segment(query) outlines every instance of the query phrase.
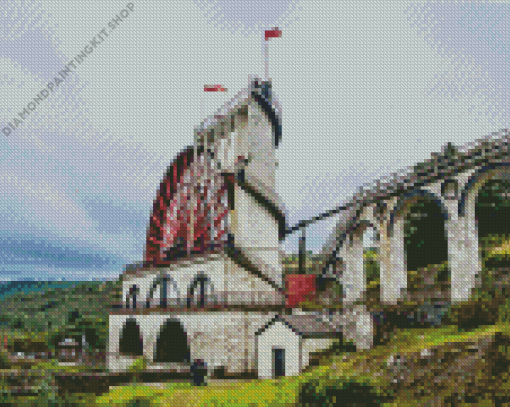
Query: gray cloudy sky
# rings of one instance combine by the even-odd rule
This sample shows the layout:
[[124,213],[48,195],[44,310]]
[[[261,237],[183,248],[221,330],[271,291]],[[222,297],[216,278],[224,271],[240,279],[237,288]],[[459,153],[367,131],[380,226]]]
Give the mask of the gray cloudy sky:
[[[291,224],[342,203],[364,183],[424,160],[446,143],[463,144],[509,126],[508,78],[510,5],[500,2],[323,1],[319,0],[285,1],[182,0],[133,2],[134,10],[112,30],[107,24],[126,7],[128,1],[104,1],[4,0],[0,5],[0,129],[4,128],[104,27],[109,36],[8,136],[0,135],[0,280],[60,278],[87,279],[118,275],[124,264],[142,260],[151,205],[166,167],[180,150],[193,142],[193,127],[248,84],[248,74],[263,75],[262,44],[263,30],[278,25],[284,36],[270,41],[270,76],[283,110],[283,138],[278,151],[277,186]],[[318,251],[333,227],[333,220],[309,228],[309,248]],[[201,105],[203,84],[222,83],[230,92],[206,94],[205,114]],[[283,247],[287,251],[296,249],[296,237],[290,237]]]

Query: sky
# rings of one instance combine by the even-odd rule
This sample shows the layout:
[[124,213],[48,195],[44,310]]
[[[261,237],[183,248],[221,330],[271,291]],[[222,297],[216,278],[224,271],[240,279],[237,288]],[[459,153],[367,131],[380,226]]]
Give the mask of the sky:
[[[249,74],[263,76],[263,30],[276,26],[282,28],[282,37],[269,41],[269,76],[282,108],[282,141],[278,148],[277,191],[284,205],[289,226],[348,201],[360,186],[426,159],[448,142],[464,144],[509,127],[510,101],[509,63],[510,51],[510,5],[503,2],[361,1],[283,0],[252,1],[236,0],[109,1],[3,0],[0,7],[0,281],[31,279],[87,280],[118,277],[125,265],[142,260],[153,200],[166,168],[180,151],[193,143],[193,128],[248,85]],[[338,219],[331,218],[307,229],[307,248],[317,253],[326,241]],[[44,89],[47,93],[13,130],[11,124]],[[203,84],[223,84],[229,92],[203,94]],[[297,234],[282,242],[282,251],[297,251]],[[74,58],[87,48],[92,51],[79,62]],[[75,61],[63,80],[58,73]]]

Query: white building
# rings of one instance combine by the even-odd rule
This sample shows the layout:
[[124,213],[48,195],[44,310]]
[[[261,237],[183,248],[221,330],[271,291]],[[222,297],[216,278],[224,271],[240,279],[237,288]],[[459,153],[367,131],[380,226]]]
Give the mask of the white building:
[[298,375],[309,364],[310,354],[318,350],[330,348],[338,337],[338,333],[333,327],[318,316],[312,315],[278,315],[257,331],[257,349],[258,371],[259,378],[265,378],[269,379],[274,377]]
[[[270,366],[268,350],[277,345],[286,350],[285,374],[296,374],[308,364],[308,355],[311,350],[330,346],[331,338],[317,338],[293,317],[291,327],[300,326],[298,334],[279,326],[290,317],[286,316],[279,243],[285,236],[284,210],[275,193],[275,150],[281,137],[280,109],[271,96],[271,84],[252,77],[249,87],[241,92],[196,130],[195,144],[181,153],[168,168],[155,200],[148,233],[145,259],[141,264],[127,268],[123,275],[123,304],[111,310],[109,320],[109,370],[123,370],[130,366],[136,357],[143,355],[147,360],[149,369],[172,369],[186,371],[193,359],[204,359],[211,369],[223,368],[226,374],[254,373],[269,378],[280,358]],[[321,334],[334,335],[325,323],[320,325]],[[296,346],[304,351],[296,353]]]

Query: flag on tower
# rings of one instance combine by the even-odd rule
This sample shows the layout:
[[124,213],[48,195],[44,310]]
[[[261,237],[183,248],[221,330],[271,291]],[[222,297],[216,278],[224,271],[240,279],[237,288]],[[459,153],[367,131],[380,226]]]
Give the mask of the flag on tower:
[[282,35],[282,31],[277,28],[279,27],[276,27],[270,30],[265,30],[265,41],[268,41],[269,38],[274,38],[281,37]]
[[204,92],[227,92],[225,91],[229,90],[221,85],[217,84],[215,85],[204,85]]

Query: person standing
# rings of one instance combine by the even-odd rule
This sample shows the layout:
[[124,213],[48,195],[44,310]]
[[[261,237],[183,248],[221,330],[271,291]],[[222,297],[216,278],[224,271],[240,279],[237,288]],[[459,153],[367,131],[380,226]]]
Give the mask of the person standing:
[[207,385],[205,378],[206,378],[207,374],[207,363],[202,359],[195,359],[191,368],[191,371],[193,379],[193,384],[197,386]]

